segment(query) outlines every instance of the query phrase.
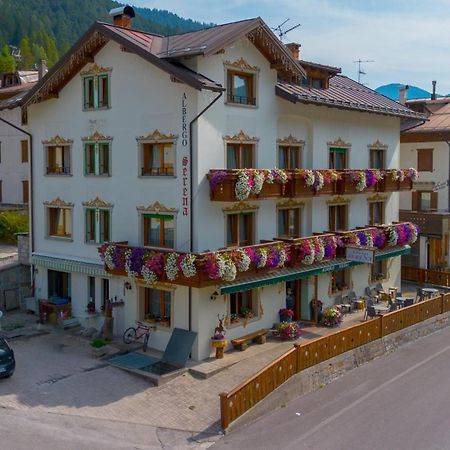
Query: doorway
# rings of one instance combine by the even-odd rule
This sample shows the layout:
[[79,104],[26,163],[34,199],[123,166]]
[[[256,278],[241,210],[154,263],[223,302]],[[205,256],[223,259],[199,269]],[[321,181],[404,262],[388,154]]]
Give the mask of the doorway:
[[299,280],[287,281],[286,284],[286,308],[292,310],[294,314],[293,316],[293,320],[308,320],[309,317],[306,318],[302,312],[301,304],[302,294],[302,282],[300,278]]

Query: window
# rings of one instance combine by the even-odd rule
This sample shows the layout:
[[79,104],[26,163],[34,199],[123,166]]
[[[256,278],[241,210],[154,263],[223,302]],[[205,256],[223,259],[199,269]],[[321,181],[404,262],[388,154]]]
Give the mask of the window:
[[109,209],[89,208],[85,208],[85,243],[91,243],[100,244],[111,240],[110,233],[110,219],[111,215]]
[[94,302],[95,305],[95,297],[96,299],[95,290],[95,277],[89,276],[88,279],[88,303],[90,302]]
[[88,142],[84,144],[84,165],[85,169],[84,171],[85,175],[107,176],[110,175],[110,142]]
[[305,77],[307,78],[302,78],[301,82],[302,86],[318,89],[324,89],[327,87],[327,83],[326,79],[322,78],[318,78],[310,76]]
[[231,324],[236,323],[243,320],[248,320],[258,316],[257,290],[248,290],[248,291],[238,292],[229,294],[229,306],[230,320]]
[[380,149],[370,149],[370,168],[375,169],[384,169],[385,167],[385,154],[386,150]]
[[173,215],[153,214],[143,214],[144,246],[149,246],[170,248],[174,248],[175,244],[174,240],[175,236],[175,218]]
[[48,298],[56,297],[68,299],[70,300],[71,295],[70,292],[71,291],[70,286],[71,278],[69,273],[51,270],[48,270]]
[[329,231],[333,231],[346,230],[347,226],[348,206],[346,205],[329,205]]
[[148,288],[143,288],[144,294],[144,318],[152,322],[156,322],[162,326],[171,327],[171,314],[172,292],[170,291]]
[[255,74],[251,73],[247,73],[228,70],[227,75],[227,103],[247,105],[256,105],[255,90]]
[[26,140],[22,140],[21,143],[21,159],[22,163],[28,162],[28,141]]
[[387,264],[386,260],[378,260],[373,263],[371,267],[371,281],[374,282],[383,280],[387,279]]
[[278,236],[283,237],[300,237],[300,219],[301,217],[300,212],[300,208],[278,208]]
[[351,284],[350,277],[350,269],[344,269],[340,270],[331,272],[331,292],[334,293],[345,290],[349,289]]
[[29,183],[27,180],[23,180],[25,181],[22,181],[22,199],[24,204],[28,204],[29,202]]
[[384,202],[380,201],[382,202],[370,202],[369,205],[369,225],[379,225],[384,223]]
[[105,311],[106,307],[106,304],[109,299],[109,291],[110,293],[109,284],[109,279],[102,279],[102,299],[101,310],[104,311]]
[[175,173],[175,150],[173,142],[169,142],[165,143],[141,143],[141,176],[173,176]]
[[412,191],[412,210],[417,211],[421,211],[438,210],[438,192],[426,191]]
[[329,168],[338,170],[341,169],[346,169],[347,167],[347,148],[331,147],[329,149]]
[[226,235],[227,237],[226,246],[244,246],[253,244],[254,220],[254,212],[243,212],[245,213],[227,214],[226,217]]
[[278,150],[278,167],[281,169],[292,169],[301,168],[301,146],[285,145],[279,145]]
[[84,110],[101,109],[110,108],[109,93],[109,74],[98,74],[100,75],[88,76],[83,77],[83,100]]
[[72,209],[68,208],[48,207],[48,225],[49,223],[48,235],[51,237],[57,237],[72,238]]
[[417,170],[420,172],[432,172],[433,170],[433,149],[418,149],[417,152],[418,159],[417,166]]
[[252,168],[254,160],[254,144],[234,143],[226,143],[227,161],[227,169],[237,169]]
[[46,173],[50,175],[67,175],[71,174],[70,159],[70,145],[57,145],[53,146],[46,146],[46,156],[47,168]]

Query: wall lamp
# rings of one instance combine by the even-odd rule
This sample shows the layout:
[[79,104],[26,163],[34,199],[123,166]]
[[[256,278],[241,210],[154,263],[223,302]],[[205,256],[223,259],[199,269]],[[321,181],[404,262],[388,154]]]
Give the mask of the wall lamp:
[[131,282],[130,284],[128,281],[125,281],[124,284],[124,290],[131,290],[132,288]]
[[218,296],[219,295],[217,291],[215,291],[211,294],[210,299],[212,301],[216,300],[216,299]]

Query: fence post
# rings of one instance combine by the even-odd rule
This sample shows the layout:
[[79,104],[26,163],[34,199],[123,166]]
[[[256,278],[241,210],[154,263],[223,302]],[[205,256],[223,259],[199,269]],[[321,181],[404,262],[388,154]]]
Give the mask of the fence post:
[[224,392],[223,392],[219,394],[220,398],[221,423],[222,429],[225,430],[228,426],[230,422],[229,417],[228,397],[228,393]]
[[381,315],[380,318],[380,340],[383,336],[384,338],[385,333],[384,320],[385,322],[384,315]]
[[441,306],[440,311],[441,309],[441,314],[445,313],[444,312],[444,300],[445,294],[443,293],[441,293],[441,300],[440,304]]
[[300,350],[301,344],[297,343],[295,343],[294,346],[296,350],[296,373],[298,373],[300,372],[301,364],[300,357],[301,353]]

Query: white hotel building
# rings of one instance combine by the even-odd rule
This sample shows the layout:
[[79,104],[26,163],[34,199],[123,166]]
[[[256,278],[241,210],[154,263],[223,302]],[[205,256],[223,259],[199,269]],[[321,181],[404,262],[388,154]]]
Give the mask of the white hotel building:
[[[298,45],[284,46],[260,18],[252,19],[166,38],[130,29],[130,10],[126,7],[123,15],[115,17],[115,25],[96,22],[23,101],[23,118],[33,136],[32,173],[33,228],[32,232],[35,287],[37,299],[69,298],[74,316],[100,328],[102,306],[108,297],[124,303],[113,309],[115,333],[119,335],[138,319],[154,322],[158,328],[151,336],[150,345],[163,351],[175,327],[198,332],[191,356],[198,361],[211,355],[210,340],[219,315],[226,318],[228,340],[271,326],[286,303],[287,288],[293,288],[295,319],[311,320],[311,300],[320,299],[327,306],[352,290],[363,296],[366,287],[381,281],[388,286],[400,286],[400,254],[407,252],[409,246],[394,246],[376,251],[374,265],[348,262],[342,253],[317,259],[312,265],[301,264],[297,252],[305,237],[398,221],[399,189],[411,189],[411,180],[384,182],[358,192],[345,169],[399,168],[399,138],[402,119],[416,119],[422,116],[343,76],[336,68],[298,61]],[[255,261],[233,280],[212,279],[211,252],[227,249],[255,245],[267,240],[260,255],[283,247],[292,258],[271,268],[255,268]],[[236,198],[235,185],[238,168],[289,169],[287,184],[264,183],[262,191],[240,201]],[[297,169],[337,169],[344,179],[326,185],[315,194],[305,183]],[[175,279],[169,279],[165,268],[169,253],[194,253],[196,274],[187,278],[180,268]],[[123,243],[115,246],[114,266],[105,267],[97,250],[104,242]],[[142,250],[132,250],[139,277],[128,277],[123,264],[128,246]],[[149,285],[139,274],[148,261],[157,281]],[[88,314],[87,303],[93,301],[99,314]],[[350,233],[338,233],[346,243]],[[218,184],[210,190],[211,176]],[[214,169],[229,169],[216,175]]]

